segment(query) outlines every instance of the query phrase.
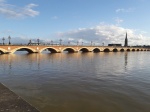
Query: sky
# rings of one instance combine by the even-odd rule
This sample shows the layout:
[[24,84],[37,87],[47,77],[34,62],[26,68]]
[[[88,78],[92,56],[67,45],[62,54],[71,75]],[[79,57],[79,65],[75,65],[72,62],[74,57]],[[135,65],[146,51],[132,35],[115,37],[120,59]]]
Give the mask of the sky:
[[0,0],[0,43],[2,43],[2,38],[5,37],[5,43],[8,43],[8,37],[10,34],[12,43],[28,43],[30,39],[34,42],[38,39],[40,39],[40,42],[46,43],[50,43],[52,39],[53,43],[59,43],[60,38],[63,44],[71,43],[69,44],[76,44],[78,40],[79,44],[83,43],[82,42],[86,45],[90,45],[91,41],[95,45],[100,45],[104,44],[105,45],[118,43],[124,45],[124,41],[126,32],[127,32],[128,36],[129,45],[150,45],[150,13],[149,15],[150,6],[149,8],[150,0]]

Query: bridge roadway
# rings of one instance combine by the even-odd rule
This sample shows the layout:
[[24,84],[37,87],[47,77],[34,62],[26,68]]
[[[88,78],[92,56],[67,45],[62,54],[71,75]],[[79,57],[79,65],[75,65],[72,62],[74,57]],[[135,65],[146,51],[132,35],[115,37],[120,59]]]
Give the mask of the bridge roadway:
[[0,54],[4,54],[13,53],[17,51],[24,50],[30,53],[40,53],[45,50],[47,49],[48,50],[52,53],[60,53],[64,51],[73,52],[80,52],[78,51],[87,52],[115,52],[132,51],[150,51],[150,48],[138,47],[128,47],[118,46],[120,47],[114,46],[85,46],[69,45],[0,45]]

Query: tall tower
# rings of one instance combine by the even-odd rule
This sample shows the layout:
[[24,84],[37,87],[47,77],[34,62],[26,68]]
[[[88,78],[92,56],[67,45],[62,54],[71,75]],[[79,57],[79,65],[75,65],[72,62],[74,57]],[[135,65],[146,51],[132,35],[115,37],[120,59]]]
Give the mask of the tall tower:
[[128,45],[128,43],[127,32],[126,33],[125,42],[124,47],[127,47]]

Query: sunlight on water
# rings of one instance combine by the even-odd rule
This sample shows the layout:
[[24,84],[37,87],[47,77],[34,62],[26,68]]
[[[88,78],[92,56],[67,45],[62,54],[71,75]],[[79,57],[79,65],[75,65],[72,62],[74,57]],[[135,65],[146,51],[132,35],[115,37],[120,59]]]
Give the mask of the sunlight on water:
[[0,81],[6,85],[33,105],[43,112],[108,112],[150,112],[150,91],[149,87],[150,83],[150,59],[148,58],[150,54],[149,52],[122,52],[112,53],[114,52],[106,53],[55,53],[57,54],[48,53],[45,51],[41,54],[26,54],[26,52],[20,52],[18,51],[14,54],[4,55],[0,55]]

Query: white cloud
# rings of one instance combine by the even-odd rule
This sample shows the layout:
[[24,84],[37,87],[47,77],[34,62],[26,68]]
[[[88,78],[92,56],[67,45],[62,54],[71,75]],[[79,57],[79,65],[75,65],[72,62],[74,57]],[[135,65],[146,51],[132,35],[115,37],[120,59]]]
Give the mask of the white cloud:
[[58,16],[55,16],[51,17],[51,19],[56,20],[58,19]]
[[[103,42],[106,46],[107,45],[110,43],[120,43],[124,46],[124,42],[126,31],[128,34],[129,45],[149,45],[150,41],[150,38],[146,36],[145,37],[145,32],[141,30],[129,29],[121,27],[117,25],[111,25],[103,23],[94,27],[88,28],[80,28],[78,29],[65,32],[59,32],[54,35],[50,36],[54,38],[45,38],[39,37],[40,41],[40,42],[49,43],[52,39],[54,43],[59,43],[59,39],[62,39],[62,43],[67,45],[68,41],[72,43],[70,44],[77,44],[77,40],[81,46],[83,41],[84,43],[84,45],[90,45],[91,41],[97,45],[102,45]],[[37,40],[29,37],[29,36],[21,34],[9,30],[7,31],[1,31],[0,34],[2,35],[7,35],[12,37],[11,41],[13,42],[11,43],[20,43],[27,44],[31,38],[32,41],[36,41]],[[14,34],[15,36],[15,37],[13,36]],[[8,41],[7,38],[6,40]],[[3,36],[5,37],[7,36]]]
[[135,9],[133,8],[123,9],[125,8],[120,8],[116,10],[116,13],[125,13],[130,12],[134,12]]
[[133,29],[129,29],[117,26],[118,25],[114,25],[100,24],[100,25],[90,28],[80,28],[76,30],[68,31],[69,32],[60,33],[56,34],[57,38],[61,38],[64,40],[62,41],[67,41],[71,38],[74,43],[77,41],[82,41],[86,44],[90,44],[91,40],[92,41],[98,45],[102,45],[102,43],[106,43],[104,44],[106,45],[110,43],[122,43],[120,44],[124,45],[124,42],[126,31],[128,34],[129,45],[148,45],[150,42],[150,38],[145,36],[144,37],[143,31],[137,33],[137,31]]
[[117,22],[117,26],[118,25],[123,22],[123,20],[117,17],[116,19],[115,17],[115,21]]
[[0,14],[7,17],[8,18],[16,18],[14,19],[18,18],[33,17],[37,16],[38,14],[39,16],[39,12],[34,10],[33,11],[33,7],[39,6],[37,5],[32,3],[27,5],[23,7],[18,7],[14,5],[9,4],[5,1],[7,0],[0,0]]

